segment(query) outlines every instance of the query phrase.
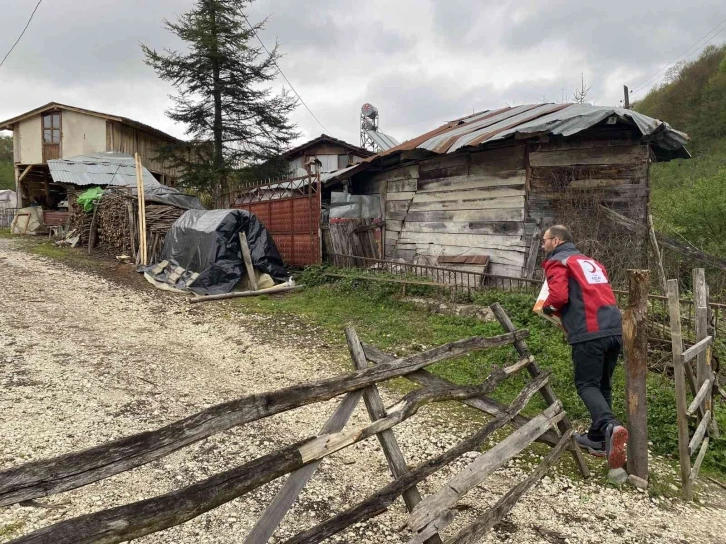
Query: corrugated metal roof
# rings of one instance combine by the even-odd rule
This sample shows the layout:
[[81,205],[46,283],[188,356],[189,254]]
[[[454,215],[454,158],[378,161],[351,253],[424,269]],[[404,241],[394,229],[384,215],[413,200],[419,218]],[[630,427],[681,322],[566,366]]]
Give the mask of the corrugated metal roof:
[[[136,187],[136,171],[133,157],[124,153],[104,152],[78,156],[67,159],[53,160],[48,160],[48,166],[54,182],[85,186],[91,185],[110,186]],[[143,168],[143,177],[145,190],[162,186],[147,169]]]
[[339,171],[329,176],[326,181],[330,183],[365,169],[382,157],[409,150],[421,149],[439,153],[452,153],[467,147],[484,146],[489,143],[515,137],[522,138],[549,135],[568,137],[583,131],[611,118],[616,122],[637,127],[642,136],[642,142],[651,144],[664,151],[664,155],[669,158],[690,156],[684,147],[689,140],[687,134],[673,129],[669,124],[628,109],[584,104],[531,104],[484,111],[451,121],[435,129],[367,159],[355,167],[355,172]]
[[387,150],[401,144],[396,139],[390,136],[375,130],[366,130],[367,135],[372,139],[381,150]]

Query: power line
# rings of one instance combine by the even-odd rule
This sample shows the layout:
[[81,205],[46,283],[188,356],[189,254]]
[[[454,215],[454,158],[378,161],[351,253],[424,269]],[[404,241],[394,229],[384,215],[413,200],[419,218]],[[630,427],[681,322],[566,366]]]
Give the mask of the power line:
[[[277,63],[273,58],[272,60],[274,65],[293,91],[303,105],[311,115],[318,123],[323,129],[326,134],[328,132],[324,125],[321,122],[315,115],[307,105],[289,80],[285,75]],[[255,36],[260,43],[262,47],[267,53],[270,57],[272,56],[270,52],[266,47],[258,35],[248,19],[244,13],[241,14],[245,20]]]
[[[726,22],[726,19],[724,19],[688,48],[659,70],[650,76],[642,83],[634,87],[631,93],[635,93],[640,91],[647,87],[651,83],[657,80],[668,68],[685,55],[690,56],[699,49],[707,45],[719,34],[724,30],[726,30],[726,27],[718,29]],[[705,38],[709,39],[703,45],[699,45]],[[713,36],[707,37],[713,33]]]
[[0,68],[2,66],[15,47],[23,36],[31,22],[36,12],[42,1],[43,0],[39,0],[34,9],[28,21],[20,35],[16,41],[13,45],[0,63]]

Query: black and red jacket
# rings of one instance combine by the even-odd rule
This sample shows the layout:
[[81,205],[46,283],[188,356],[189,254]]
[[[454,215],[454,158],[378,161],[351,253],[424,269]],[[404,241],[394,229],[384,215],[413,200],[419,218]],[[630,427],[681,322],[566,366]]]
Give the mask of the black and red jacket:
[[561,318],[569,343],[573,344],[597,338],[622,334],[622,319],[604,265],[580,253],[573,243],[566,242],[556,247],[542,263],[549,288],[549,295],[543,306],[552,306]]

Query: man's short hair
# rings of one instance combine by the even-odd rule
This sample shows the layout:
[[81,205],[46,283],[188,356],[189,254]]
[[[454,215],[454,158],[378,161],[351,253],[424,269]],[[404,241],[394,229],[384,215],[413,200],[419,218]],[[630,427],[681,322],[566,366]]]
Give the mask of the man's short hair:
[[552,237],[555,237],[559,239],[564,242],[573,242],[573,237],[570,231],[566,226],[562,225],[553,225],[547,229]]

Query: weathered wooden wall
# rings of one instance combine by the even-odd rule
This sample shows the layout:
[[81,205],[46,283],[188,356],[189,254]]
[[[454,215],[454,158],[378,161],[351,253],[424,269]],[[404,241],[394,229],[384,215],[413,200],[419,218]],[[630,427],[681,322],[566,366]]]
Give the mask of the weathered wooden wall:
[[[580,249],[608,263],[607,255],[618,255],[630,268],[640,266],[646,250],[645,240],[624,231],[612,222],[602,217],[601,204],[643,224],[647,222],[649,148],[626,134],[619,137],[598,133],[590,136],[557,143],[527,144],[522,143],[485,150],[442,155],[402,166],[391,166],[373,175],[363,176],[357,180],[354,191],[366,194],[380,194],[386,222],[385,243],[385,258],[402,258],[407,261],[435,265],[437,256],[486,255],[490,257],[489,273],[522,277],[530,250],[540,251],[539,241],[532,242],[532,236],[540,225],[545,228],[555,223],[565,223],[573,229]],[[481,271],[481,266],[456,265],[464,270]]]
[[[362,192],[381,194],[385,207],[386,230],[385,239],[385,253],[387,258],[402,258],[409,261],[435,265],[437,256],[490,255],[489,271],[496,274],[520,276],[525,256],[524,225],[525,186],[524,145],[513,146],[477,152],[446,155],[425,160],[413,165],[392,169],[377,174],[361,185]],[[474,265],[454,265],[463,270],[481,271],[483,267]]]
[[162,174],[166,177],[160,181],[166,184],[174,184],[169,182],[180,178],[181,172],[177,169],[171,167],[158,159],[158,147],[168,142],[160,138],[137,128],[114,121],[107,121],[106,128],[106,150],[126,153],[132,155],[139,153],[143,164],[146,168],[155,173]]
[[606,218],[600,206],[603,205],[647,227],[649,184],[648,180],[649,158],[649,147],[626,137],[609,139],[597,138],[531,145],[528,148],[527,216],[526,233],[529,237],[535,230],[537,220],[546,227],[555,223],[565,223],[571,228],[579,249],[606,264],[612,273],[645,265],[647,247],[645,236],[634,235]]

